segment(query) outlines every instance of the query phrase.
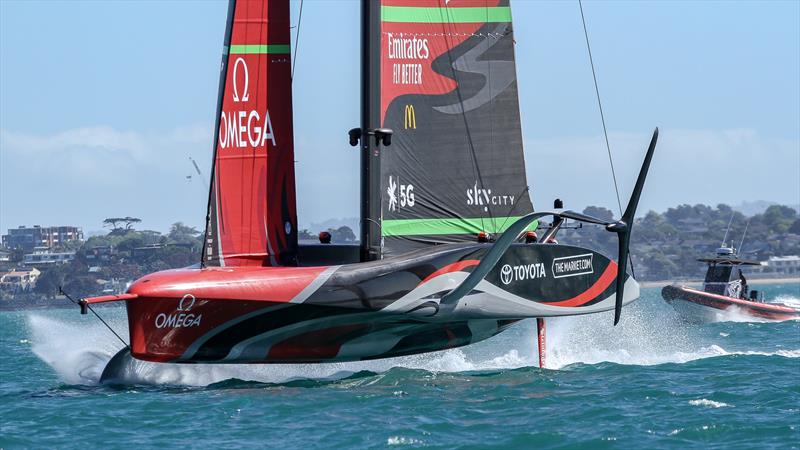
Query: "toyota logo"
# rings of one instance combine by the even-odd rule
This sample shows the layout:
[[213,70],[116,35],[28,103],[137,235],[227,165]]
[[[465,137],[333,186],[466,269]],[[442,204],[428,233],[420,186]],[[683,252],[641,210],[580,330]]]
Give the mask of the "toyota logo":
[[181,311],[186,312],[191,311],[195,303],[195,297],[191,294],[185,294],[179,302],[177,309],[177,311]]
[[511,266],[507,264],[503,266],[502,265],[500,276],[502,283],[506,285],[510,284],[513,279],[513,271]]

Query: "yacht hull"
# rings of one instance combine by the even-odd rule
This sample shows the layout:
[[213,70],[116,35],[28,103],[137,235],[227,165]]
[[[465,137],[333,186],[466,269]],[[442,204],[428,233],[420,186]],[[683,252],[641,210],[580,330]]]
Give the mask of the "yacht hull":
[[[134,358],[148,361],[182,363],[309,363],[366,360],[437,351],[471,344],[492,337],[520,319],[594,313],[615,308],[617,263],[591,250],[566,245],[514,244],[490,272],[470,292],[452,302],[442,299],[461,284],[478,265],[492,244],[456,244],[438,246],[375,262],[321,267],[272,267],[190,268],[149,274],[132,285],[127,294],[110,298],[85,299],[87,303],[125,300],[127,308],[131,353]],[[639,296],[638,284],[626,274],[625,304]]]
[[736,312],[757,318],[767,320],[780,321],[800,318],[800,310],[783,304],[758,302],[710,293],[678,285],[669,285],[662,288],[662,297],[676,309],[682,316],[691,321],[698,322],[707,322],[714,321],[720,312]]

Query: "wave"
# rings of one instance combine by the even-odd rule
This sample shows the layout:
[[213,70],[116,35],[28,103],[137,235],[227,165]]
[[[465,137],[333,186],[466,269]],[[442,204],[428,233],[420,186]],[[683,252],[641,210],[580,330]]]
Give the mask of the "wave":
[[[154,363],[134,360],[126,369],[123,379],[126,384],[204,386],[234,379],[264,383],[284,383],[296,380],[339,380],[361,372],[382,373],[394,368],[418,369],[433,372],[499,371],[537,366],[535,321],[523,321],[521,324],[489,340],[467,347],[432,353],[372,361],[341,363],[260,365],[172,364]],[[800,350],[781,349],[773,352],[727,350],[707,336],[698,334],[698,328],[682,323],[671,308],[651,305],[628,307],[619,326],[612,326],[612,315],[607,313],[576,317],[547,319],[547,369],[559,370],[575,364],[598,364],[607,362],[625,365],[653,365],[669,363],[683,363],[699,359],[731,355],[756,355],[800,358]],[[81,315],[81,321],[56,319],[37,313],[29,313],[27,320],[33,352],[56,371],[67,384],[97,385],[105,365],[121,347],[120,342],[97,321]],[[108,322],[124,337],[127,326],[123,310]]]
[[713,408],[732,407],[729,404],[706,399],[702,398],[704,399],[700,399],[690,400],[688,403],[693,406],[703,406]]
[[770,302],[777,303],[782,303],[788,306],[795,308],[800,308],[800,298],[795,297],[791,295],[780,295]]
[[[189,364],[162,364],[135,360],[126,368],[123,380],[128,384],[142,384],[204,386],[232,379],[265,383],[281,383],[301,379],[341,379],[363,371],[381,373],[396,367],[425,370],[431,372],[460,372],[511,369],[533,365],[535,354],[524,358],[516,348],[499,352],[481,352],[479,347],[478,352],[456,349],[440,352],[380,360],[359,362],[314,364],[249,365]],[[120,343],[100,323],[81,324],[59,320],[37,314],[31,314],[27,318],[33,352],[43,361],[52,367],[66,383],[90,385],[97,384],[104,368],[108,362],[120,349]],[[113,327],[118,330],[125,328],[124,321],[111,321]]]
[[[800,350],[753,351],[728,350],[702,332],[702,328],[685,323],[675,311],[658,304],[643,305],[639,304],[627,309],[618,327],[611,326],[611,314],[599,314],[577,317],[548,319],[548,368],[561,369],[574,364],[597,364],[607,362],[624,365],[638,365],[647,366],[671,363],[683,363],[708,358],[733,355],[779,356],[793,358],[800,357]],[[727,337],[722,333],[716,336]]]

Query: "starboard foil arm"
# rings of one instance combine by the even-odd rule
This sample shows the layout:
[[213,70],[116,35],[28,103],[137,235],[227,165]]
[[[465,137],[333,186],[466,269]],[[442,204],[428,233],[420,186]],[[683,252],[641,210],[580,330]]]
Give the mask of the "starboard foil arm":
[[138,294],[127,293],[122,294],[112,295],[93,297],[88,297],[80,299],[78,303],[81,309],[81,314],[87,314],[88,306],[92,304],[112,302],[120,301],[131,300],[138,298]]
[[624,295],[630,236],[636,210],[654,152],[658,136],[658,127],[654,132],[636,183],[626,209],[621,219],[616,221],[609,221],[573,211],[559,209],[529,213],[516,221],[501,235],[479,264],[461,284],[442,297],[441,304],[454,306],[460,299],[472,291],[494,268],[504,254],[533,221],[546,216],[552,216],[556,219],[571,219],[582,222],[604,225],[608,231],[616,233],[618,238],[618,264],[620,268],[616,277],[616,292],[614,325],[619,322]]

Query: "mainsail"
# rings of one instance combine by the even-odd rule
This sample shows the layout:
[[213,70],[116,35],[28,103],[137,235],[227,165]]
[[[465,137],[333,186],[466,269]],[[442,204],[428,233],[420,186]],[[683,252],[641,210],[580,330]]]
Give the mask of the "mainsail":
[[297,249],[293,130],[292,124],[289,1],[230,0],[220,79],[215,138],[212,181],[210,190],[203,264],[209,266],[253,266],[294,264]]
[[384,241],[384,255],[403,252],[425,244],[476,240],[478,232],[499,233],[513,223],[516,218],[532,211],[525,173],[514,56],[514,37],[508,0],[381,0],[381,47],[379,65],[382,126],[394,130],[391,146],[381,149],[382,236]]

